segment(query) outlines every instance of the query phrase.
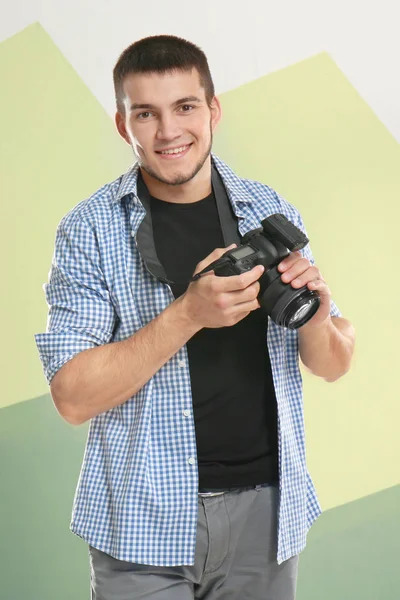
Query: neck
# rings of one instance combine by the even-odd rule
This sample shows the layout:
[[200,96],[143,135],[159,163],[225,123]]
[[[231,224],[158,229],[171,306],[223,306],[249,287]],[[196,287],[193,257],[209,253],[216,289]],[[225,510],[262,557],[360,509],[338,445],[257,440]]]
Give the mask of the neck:
[[171,185],[161,182],[150,175],[141,168],[141,173],[145,184],[151,195],[163,201],[175,203],[189,203],[196,202],[208,196],[212,192],[211,175],[211,159],[209,156],[200,170],[190,181],[180,185]]

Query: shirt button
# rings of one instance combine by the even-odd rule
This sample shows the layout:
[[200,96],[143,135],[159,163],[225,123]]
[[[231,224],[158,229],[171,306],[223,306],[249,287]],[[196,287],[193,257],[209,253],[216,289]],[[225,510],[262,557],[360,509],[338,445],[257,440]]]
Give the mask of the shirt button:
[[183,415],[186,417],[189,417],[190,415],[190,410],[186,409],[183,411]]
[[179,367],[183,368],[185,366],[185,362],[183,360],[179,360],[178,363]]
[[190,457],[188,460],[188,462],[190,465],[194,465],[195,463],[196,462],[194,457]]

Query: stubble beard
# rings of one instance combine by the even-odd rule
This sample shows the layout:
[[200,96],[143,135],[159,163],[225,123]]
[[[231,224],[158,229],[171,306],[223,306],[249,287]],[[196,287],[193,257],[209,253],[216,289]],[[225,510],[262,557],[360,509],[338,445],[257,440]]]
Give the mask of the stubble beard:
[[204,154],[199,160],[190,175],[184,175],[180,174],[176,175],[173,179],[166,179],[161,176],[148,165],[144,163],[140,158],[138,161],[140,166],[147,174],[155,179],[160,182],[167,185],[176,186],[184,184],[193,179],[202,168],[211,152],[213,140],[213,135],[211,126],[210,122],[210,142],[208,148]]

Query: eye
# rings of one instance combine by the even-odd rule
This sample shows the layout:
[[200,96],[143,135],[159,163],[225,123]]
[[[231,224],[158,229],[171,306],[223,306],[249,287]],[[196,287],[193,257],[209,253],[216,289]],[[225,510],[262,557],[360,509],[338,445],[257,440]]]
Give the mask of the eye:
[[191,105],[185,104],[187,105],[182,105],[181,109],[184,109],[183,112],[191,112],[194,107],[195,106]]
[[147,120],[148,116],[151,115],[152,115],[152,113],[148,111],[144,111],[146,112],[139,113],[137,116],[137,119],[142,120]]

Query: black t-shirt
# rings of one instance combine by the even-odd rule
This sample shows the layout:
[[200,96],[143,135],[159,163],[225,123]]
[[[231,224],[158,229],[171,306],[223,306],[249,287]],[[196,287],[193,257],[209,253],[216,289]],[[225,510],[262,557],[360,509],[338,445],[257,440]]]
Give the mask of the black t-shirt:
[[[266,340],[268,320],[266,314],[261,308],[252,312],[233,327],[203,328],[187,342],[196,434],[200,488],[226,488],[278,481],[277,446],[277,419],[276,400]],[[197,264],[218,247],[224,247],[224,243],[214,194],[199,201],[185,204],[167,202],[151,197],[151,209],[154,239],[157,255],[166,272],[168,279],[176,283],[170,287],[176,299],[184,293]]]

